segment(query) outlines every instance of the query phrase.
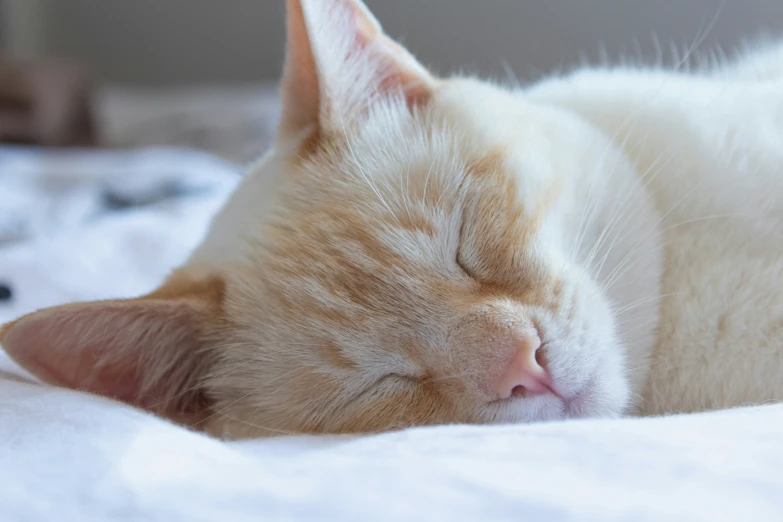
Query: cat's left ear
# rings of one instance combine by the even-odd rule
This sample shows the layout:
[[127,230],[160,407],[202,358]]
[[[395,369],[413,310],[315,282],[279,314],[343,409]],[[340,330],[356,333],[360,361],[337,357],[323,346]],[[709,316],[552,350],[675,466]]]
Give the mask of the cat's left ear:
[[349,124],[375,99],[386,96],[397,96],[410,106],[425,103],[431,94],[435,81],[428,71],[405,49],[383,33],[381,26],[361,0],[287,0],[287,45],[284,71],[281,85],[283,108],[280,132],[284,137],[300,133],[306,129],[339,129]]
[[199,419],[208,412],[209,404],[203,386],[211,369],[213,336],[220,324],[223,287],[220,280],[192,280],[175,273],[164,286],[151,294],[140,298],[67,304],[34,312],[0,328],[0,342],[5,352],[21,366],[47,383],[111,397],[180,421]]

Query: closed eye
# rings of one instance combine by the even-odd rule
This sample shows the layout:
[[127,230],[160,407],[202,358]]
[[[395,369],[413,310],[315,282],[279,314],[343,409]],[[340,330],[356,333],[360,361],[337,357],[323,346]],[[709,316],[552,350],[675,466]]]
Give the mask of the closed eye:
[[383,375],[371,382],[367,384],[353,396],[349,398],[346,404],[350,404],[359,401],[368,396],[373,396],[380,393],[382,394],[392,390],[386,388],[389,384],[400,383],[406,386],[419,385],[422,380],[413,376],[391,372]]
[[479,280],[468,268],[461,256],[463,239],[465,227],[466,216],[466,212],[463,211],[461,215],[458,235],[457,240],[457,245],[455,258],[455,262],[464,275],[473,280]]

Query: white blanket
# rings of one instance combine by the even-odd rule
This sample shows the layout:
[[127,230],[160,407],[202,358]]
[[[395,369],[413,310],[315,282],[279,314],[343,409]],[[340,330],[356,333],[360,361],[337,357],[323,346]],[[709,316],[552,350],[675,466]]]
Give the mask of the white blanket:
[[159,148],[131,152],[113,151],[89,152],[41,152],[31,149],[0,146],[0,283],[11,287],[13,300],[0,303],[0,324],[37,308],[73,301],[136,295],[154,288],[170,270],[182,262],[188,252],[200,239],[210,218],[239,179],[239,170],[232,165],[200,152]]
[[[121,521],[424,521],[697,520],[702,521],[783,520],[783,406],[766,406],[716,413],[643,420],[587,421],[519,426],[427,428],[370,437],[346,438],[286,437],[259,441],[226,443],[180,428],[142,412],[105,399],[27,382],[0,352],[0,521]],[[0,148],[0,280],[14,289],[13,302],[0,306],[0,322],[36,307],[65,301],[137,294],[153,287],[201,236],[207,219],[236,181],[232,167],[202,155],[164,150],[130,153],[45,155]]]

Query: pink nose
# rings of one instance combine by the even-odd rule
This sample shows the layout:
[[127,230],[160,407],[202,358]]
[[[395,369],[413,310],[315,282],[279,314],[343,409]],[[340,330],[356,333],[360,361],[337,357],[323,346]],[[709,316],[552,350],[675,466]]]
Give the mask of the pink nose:
[[518,349],[504,370],[493,384],[492,389],[498,399],[506,399],[514,396],[537,395],[549,393],[558,395],[553,386],[551,377],[546,369],[539,364],[536,355],[541,345],[540,339],[536,335],[527,337],[519,341]]

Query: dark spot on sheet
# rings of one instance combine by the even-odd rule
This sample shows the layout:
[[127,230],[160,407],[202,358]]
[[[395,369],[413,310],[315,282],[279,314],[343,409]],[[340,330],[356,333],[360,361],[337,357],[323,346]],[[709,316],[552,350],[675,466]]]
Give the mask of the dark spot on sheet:
[[13,293],[9,285],[4,283],[0,282],[0,303],[6,302],[11,300]]
[[148,190],[123,193],[116,190],[108,189],[104,189],[102,196],[104,207],[109,210],[123,210],[154,205],[169,200],[191,197],[200,193],[209,193],[209,187],[198,187],[188,186],[181,183],[176,182],[172,183],[162,184]]

